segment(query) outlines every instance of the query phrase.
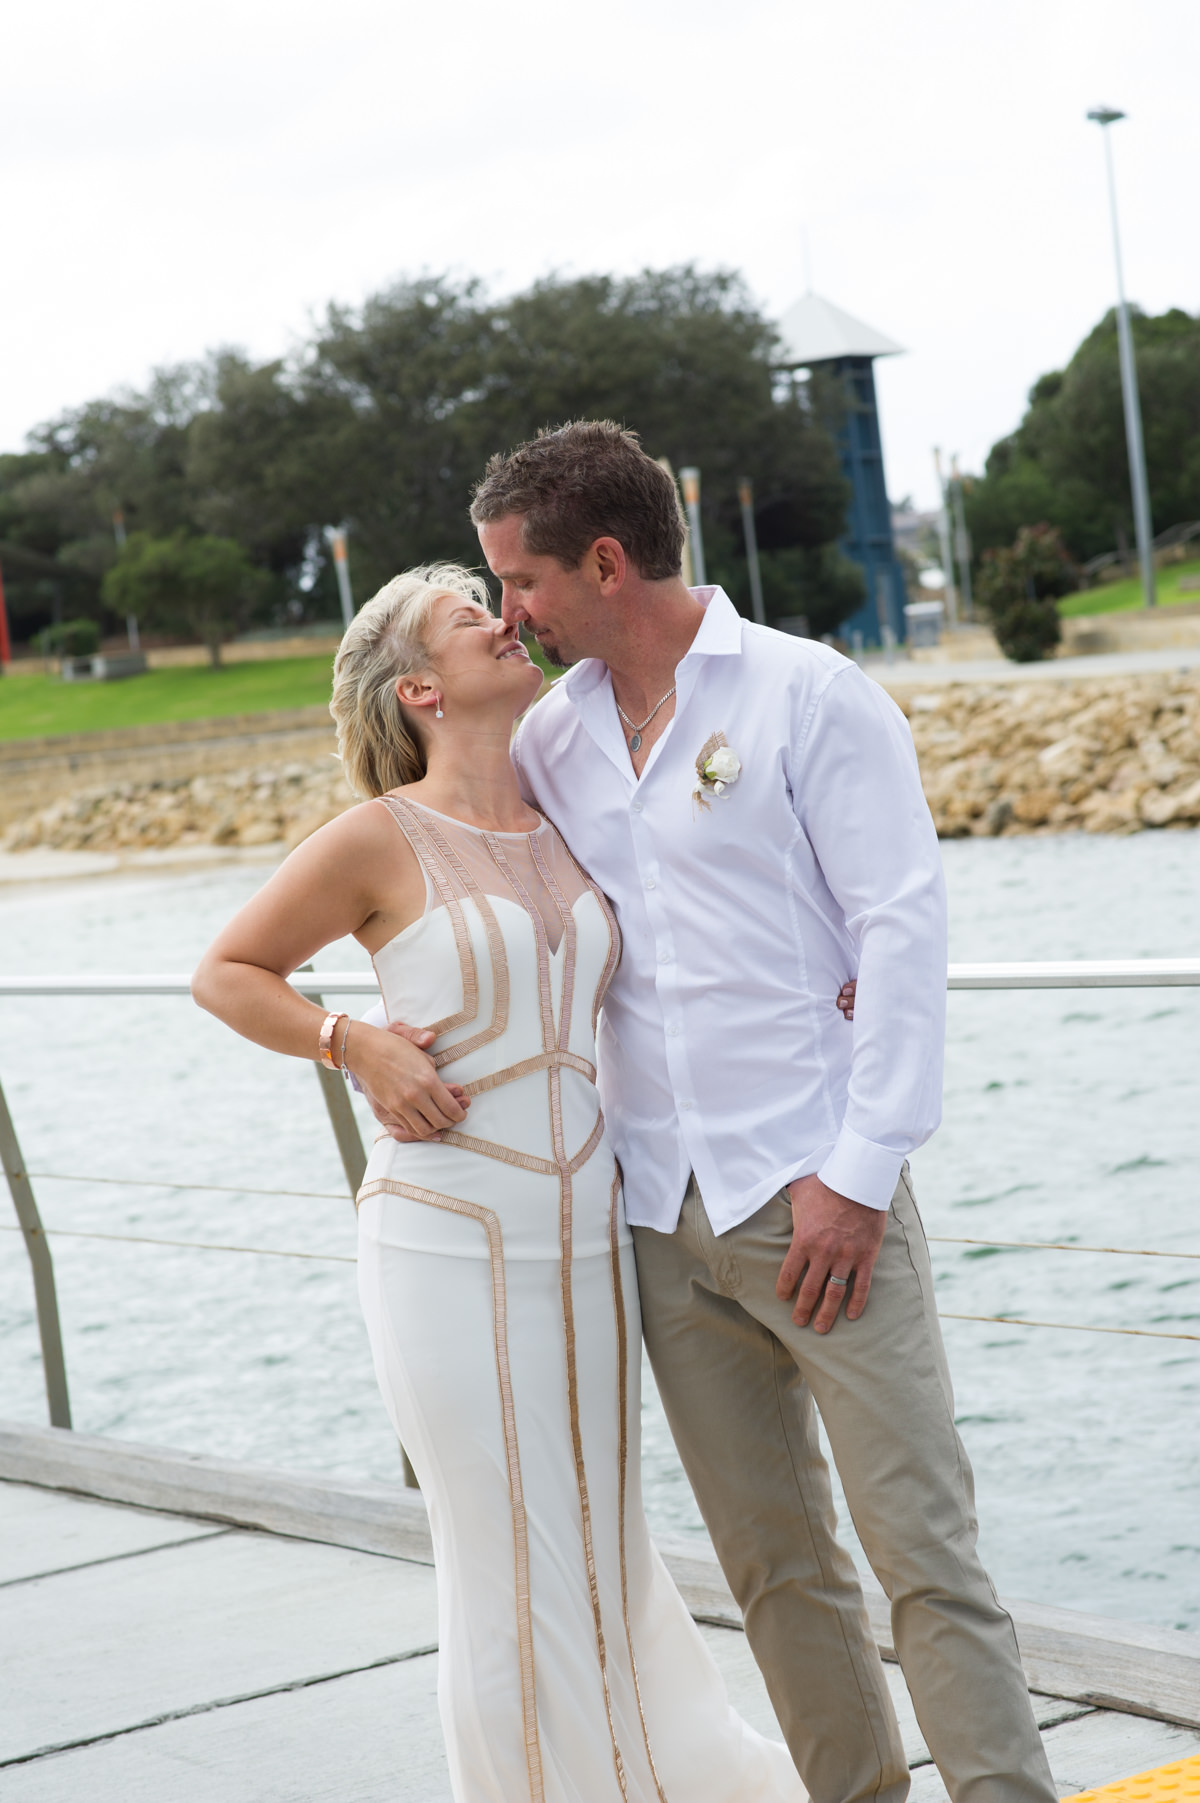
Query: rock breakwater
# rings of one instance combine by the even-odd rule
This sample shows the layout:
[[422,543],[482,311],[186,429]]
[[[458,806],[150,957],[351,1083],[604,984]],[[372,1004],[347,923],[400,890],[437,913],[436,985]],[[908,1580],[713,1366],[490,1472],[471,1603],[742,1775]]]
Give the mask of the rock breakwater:
[[[1164,674],[995,685],[952,684],[896,697],[910,723],[927,797],[941,837],[1006,836],[1079,830],[1114,833],[1200,825],[1200,680],[1193,671]],[[177,845],[294,845],[354,803],[336,760],[326,756],[221,774],[181,775],[85,787],[21,817],[0,843],[7,852],[40,849],[109,851],[164,849]]]
[[0,846],[9,853],[38,849],[109,852],[157,849],[200,844],[248,846],[282,843],[290,847],[355,803],[337,762],[327,756],[313,762],[295,762],[228,773],[168,777],[85,787],[25,816],[10,827]]
[[1149,828],[1190,827],[1200,823],[1200,684],[1194,671],[996,686],[956,685],[897,697],[910,722],[926,793],[940,837],[1008,835],[1069,831],[1131,833]]

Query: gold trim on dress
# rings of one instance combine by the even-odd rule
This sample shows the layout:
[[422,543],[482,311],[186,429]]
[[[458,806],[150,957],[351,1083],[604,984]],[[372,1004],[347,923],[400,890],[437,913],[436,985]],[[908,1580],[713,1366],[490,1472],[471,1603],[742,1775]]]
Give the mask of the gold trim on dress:
[[[615,1730],[599,1586],[593,1540],[591,1513],[580,1423],[572,1280],[572,1187],[570,1178],[564,1174],[561,1179],[560,1237],[561,1259],[560,1266],[569,1420],[579,1506],[584,1558],[603,1694],[615,1772],[622,1798],[629,1802],[624,1763]],[[549,1079],[552,1091],[561,1083],[560,1072],[552,1071]],[[562,1144],[556,1127],[556,1146]]]
[[495,1141],[487,1140],[463,1133],[455,1129],[443,1130],[438,1134],[441,1142],[478,1155],[496,1160],[534,1173],[552,1177],[559,1176],[559,1166],[552,1161],[504,1145]]
[[567,1049],[572,1021],[577,943],[577,925],[574,913],[536,841],[530,841],[531,855],[544,884],[554,903],[562,924],[563,965],[557,1037],[559,1049]]
[[557,1177],[564,1172],[573,1176],[587,1163],[603,1137],[604,1123],[602,1112],[598,1111],[597,1118],[587,1140],[571,1160],[562,1164],[489,1140],[463,1133],[455,1129],[442,1130],[438,1136],[442,1143],[542,1175]]
[[512,1514],[514,1550],[514,1583],[524,1742],[530,1789],[530,1803],[546,1803],[538,1731],[531,1599],[528,1530],[522,1482],[507,1337],[507,1298],[502,1235],[498,1215],[480,1204],[390,1179],[377,1179],[361,1186],[358,1202],[385,1191],[476,1220],[485,1228],[492,1283],[494,1347]]
[[502,846],[493,834],[484,833],[484,841],[495,863],[521,905],[529,915],[534,931],[537,950],[539,994],[544,1048],[548,1050],[556,1043],[548,938],[543,918],[509,861]]
[[609,930],[609,952],[593,998],[592,1021],[593,1037],[597,1029],[599,1012],[622,955],[622,938],[615,912],[607,897],[574,856],[569,846],[555,828],[556,836],[587,889],[594,895]]
[[526,1075],[560,1066],[577,1071],[593,1084],[596,1077],[596,1067],[580,1056],[565,1051],[553,1050],[531,1056],[501,1070],[470,1081],[461,1086],[466,1094],[473,1096],[497,1088]]
[[610,1211],[610,1256],[617,1342],[618,1424],[618,1538],[622,1611],[631,1673],[647,1760],[659,1803],[667,1803],[652,1753],[634,1649],[628,1602],[628,1582],[626,1548],[626,1502],[628,1473],[628,1351],[618,1228],[618,1209],[622,1179],[619,1165],[612,1180]]
[[438,1037],[476,1019],[478,1012],[478,974],[474,951],[460,899],[454,894],[419,818],[400,798],[386,794],[376,798],[382,802],[406,837],[441,905],[445,907],[450,919],[460,966],[464,1002],[461,1011],[432,1023],[429,1029]]
[[411,805],[398,796],[380,796],[410,839],[415,852],[450,913],[462,972],[464,1011],[432,1025],[437,1036],[478,1018],[478,971],[461,898],[455,892],[448,871],[475,906],[485,930],[493,976],[492,1023],[475,1034],[431,1054],[436,1069],[473,1053],[504,1033],[507,1027],[510,998],[509,969],[503,934],[487,896],[458,857],[450,843],[430,819],[419,817]]

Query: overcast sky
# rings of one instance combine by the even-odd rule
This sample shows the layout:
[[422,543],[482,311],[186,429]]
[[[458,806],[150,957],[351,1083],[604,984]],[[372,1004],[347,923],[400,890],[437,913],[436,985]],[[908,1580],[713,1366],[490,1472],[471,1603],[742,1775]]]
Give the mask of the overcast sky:
[[62,409],[225,343],[264,357],[288,350],[331,298],[353,304],[398,277],[427,270],[482,275],[504,292],[546,273],[624,272],[687,260],[736,267],[775,316],[805,289],[804,234],[816,290],[908,347],[878,367],[890,493],[933,504],[932,444],[978,468],[992,441],[1017,423],[1030,382],[1062,362],[1112,301],[1114,285],[1100,134],[1083,116],[1099,100],[1130,113],[1113,131],[1129,295],[1148,310],[1200,309],[1200,238],[1197,233],[1200,13],[1196,0],[828,0],[614,0],[586,7],[555,0],[452,0],[420,6],[365,0],[60,1],[11,9],[5,21],[0,125],[5,250],[0,345],[0,449],[19,449],[27,429]]

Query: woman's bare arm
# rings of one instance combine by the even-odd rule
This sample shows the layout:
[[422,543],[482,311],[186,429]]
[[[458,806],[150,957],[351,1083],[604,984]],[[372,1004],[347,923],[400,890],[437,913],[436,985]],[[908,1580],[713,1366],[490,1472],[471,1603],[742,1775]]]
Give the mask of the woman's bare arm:
[[[207,951],[191,981],[197,1003],[254,1042],[288,1055],[316,1061],[324,1010],[298,994],[285,979],[331,941],[352,934],[371,952],[378,949],[424,912],[425,880],[413,851],[384,809],[367,805],[349,811],[320,829],[294,851],[258,894],[235,915]],[[370,1096],[417,1138],[426,1138],[465,1119],[463,1099],[439,1079],[430,1058],[407,1038],[352,1020],[346,1033],[346,1060]]]

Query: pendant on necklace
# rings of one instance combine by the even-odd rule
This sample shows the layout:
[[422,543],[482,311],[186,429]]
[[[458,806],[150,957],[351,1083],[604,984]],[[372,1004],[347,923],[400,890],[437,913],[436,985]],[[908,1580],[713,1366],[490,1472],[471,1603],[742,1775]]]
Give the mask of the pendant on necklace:
[[632,753],[636,753],[640,748],[642,741],[640,732],[634,732],[630,742],[630,749]]

